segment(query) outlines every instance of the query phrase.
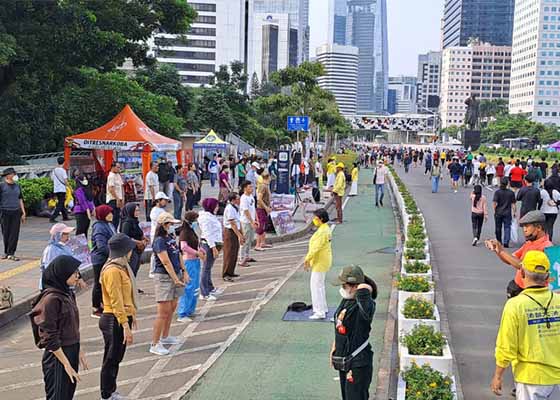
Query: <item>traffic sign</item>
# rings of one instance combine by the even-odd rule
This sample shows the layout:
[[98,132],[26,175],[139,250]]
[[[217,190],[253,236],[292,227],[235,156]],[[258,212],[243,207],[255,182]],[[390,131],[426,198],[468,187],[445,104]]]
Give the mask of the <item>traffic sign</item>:
[[307,116],[288,116],[287,121],[287,130],[290,131],[309,131],[309,117]]

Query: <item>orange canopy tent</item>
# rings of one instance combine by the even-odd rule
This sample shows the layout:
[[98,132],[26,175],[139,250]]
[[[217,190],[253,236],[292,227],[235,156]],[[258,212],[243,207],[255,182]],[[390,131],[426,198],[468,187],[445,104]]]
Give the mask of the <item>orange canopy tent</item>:
[[147,126],[133,111],[128,103],[119,114],[103,126],[91,131],[67,137],[65,143],[65,167],[69,166],[71,152],[73,148],[99,150],[104,150],[105,171],[109,171],[113,158],[113,151],[142,151],[142,163],[143,177],[149,172],[152,151],[177,151],[177,163],[182,164],[181,142],[164,136],[157,133]]

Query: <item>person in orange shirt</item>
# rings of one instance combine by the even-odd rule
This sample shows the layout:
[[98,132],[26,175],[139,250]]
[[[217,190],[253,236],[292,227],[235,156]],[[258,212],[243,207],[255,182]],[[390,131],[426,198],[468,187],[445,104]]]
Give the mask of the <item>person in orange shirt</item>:
[[485,242],[487,248],[496,253],[500,260],[516,269],[516,274],[514,279],[508,284],[507,291],[508,298],[515,297],[523,291],[524,285],[521,273],[522,262],[525,255],[528,251],[533,250],[544,251],[545,248],[553,246],[545,230],[545,223],[546,219],[544,214],[540,211],[530,211],[519,220],[519,224],[522,228],[526,241],[520,249],[511,254],[505,251],[503,246],[495,239],[489,240]]

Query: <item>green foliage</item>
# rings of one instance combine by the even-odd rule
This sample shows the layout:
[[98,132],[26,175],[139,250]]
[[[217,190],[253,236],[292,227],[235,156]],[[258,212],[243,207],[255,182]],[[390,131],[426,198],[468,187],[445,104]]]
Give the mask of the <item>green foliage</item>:
[[431,266],[423,262],[419,261],[412,261],[414,262],[409,262],[405,263],[404,268],[407,274],[424,274],[428,272],[431,268]]
[[494,99],[490,100],[481,100],[479,109],[480,113],[480,119],[483,120],[489,118],[494,118],[499,116],[503,116],[508,114],[508,105],[509,103],[507,99]]
[[426,255],[424,249],[425,248],[413,248],[409,249],[405,249],[405,259],[408,260],[422,260],[426,259]]
[[408,248],[415,248],[424,249],[426,244],[424,240],[416,239],[412,238],[408,240],[407,239],[406,246]]
[[522,115],[497,115],[496,120],[488,123],[482,130],[482,136],[483,142],[497,143],[506,138],[528,137],[535,139],[540,143],[547,144],[560,140],[560,132],[558,127],[546,125],[533,121]]
[[410,319],[420,319],[433,320],[435,319],[434,308],[434,304],[425,300],[420,297],[410,297],[406,299],[403,308],[403,314],[405,318]]
[[453,400],[454,396],[452,389],[452,380],[450,376],[445,376],[438,371],[433,369],[427,364],[420,366],[413,364],[402,372],[403,379],[406,383],[406,395],[405,400]]
[[402,291],[411,292],[425,293],[431,291],[431,283],[423,277],[413,276],[408,276],[404,277],[400,276],[397,282],[398,289]]
[[402,344],[407,347],[410,355],[443,356],[443,349],[447,342],[447,341],[441,332],[435,331],[434,327],[420,324],[415,326],[411,332],[401,338]]
[[27,209],[33,209],[39,206],[45,195],[49,193],[52,193],[54,189],[52,180],[49,178],[37,178],[35,179],[20,179],[18,182],[22,190],[22,194],[24,203]]

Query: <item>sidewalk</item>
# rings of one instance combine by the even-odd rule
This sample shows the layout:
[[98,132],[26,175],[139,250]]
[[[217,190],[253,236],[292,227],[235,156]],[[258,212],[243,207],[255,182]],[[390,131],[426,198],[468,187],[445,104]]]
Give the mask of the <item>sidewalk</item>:
[[[14,320],[29,311],[29,303],[38,293],[38,285],[40,276],[39,261],[43,251],[49,240],[49,230],[52,225],[46,218],[30,217],[22,227],[16,255],[20,258],[20,261],[0,260],[0,286],[9,286],[14,294],[14,307],[0,311],[0,327]],[[218,197],[218,187],[212,188],[208,183],[204,181],[202,198]],[[302,213],[298,212],[294,217],[297,232],[304,229],[306,225]],[[274,234],[267,234],[268,238],[275,240],[290,240],[290,236],[280,239]],[[75,227],[75,219],[65,222],[67,225]],[[140,215],[142,221],[144,217],[143,204],[139,204],[142,209]],[[173,213],[173,207],[171,203],[167,208],[169,212]],[[87,279],[90,274],[86,271],[84,275]]]
[[[328,364],[328,356],[334,334],[332,324],[327,322],[286,322],[281,320],[287,306],[296,300],[310,303],[309,274],[300,268],[262,309],[249,326],[184,398],[184,400],[206,400],[236,398],[248,400],[257,399],[285,400],[308,399],[336,400],[340,398],[338,375]],[[384,208],[376,209],[373,205],[373,189],[371,183],[371,171],[361,170],[359,196],[349,199],[345,209],[345,223],[336,227],[333,234],[333,267],[327,277],[327,296],[330,308],[336,306],[340,299],[337,288],[330,285],[342,267],[351,264],[358,264],[377,282],[379,293],[375,318],[372,328],[371,341],[375,354],[375,362],[370,394],[374,396],[380,355],[382,351],[389,298],[391,290],[391,275],[395,254],[383,254],[380,250],[395,246],[395,223],[388,195]]]

